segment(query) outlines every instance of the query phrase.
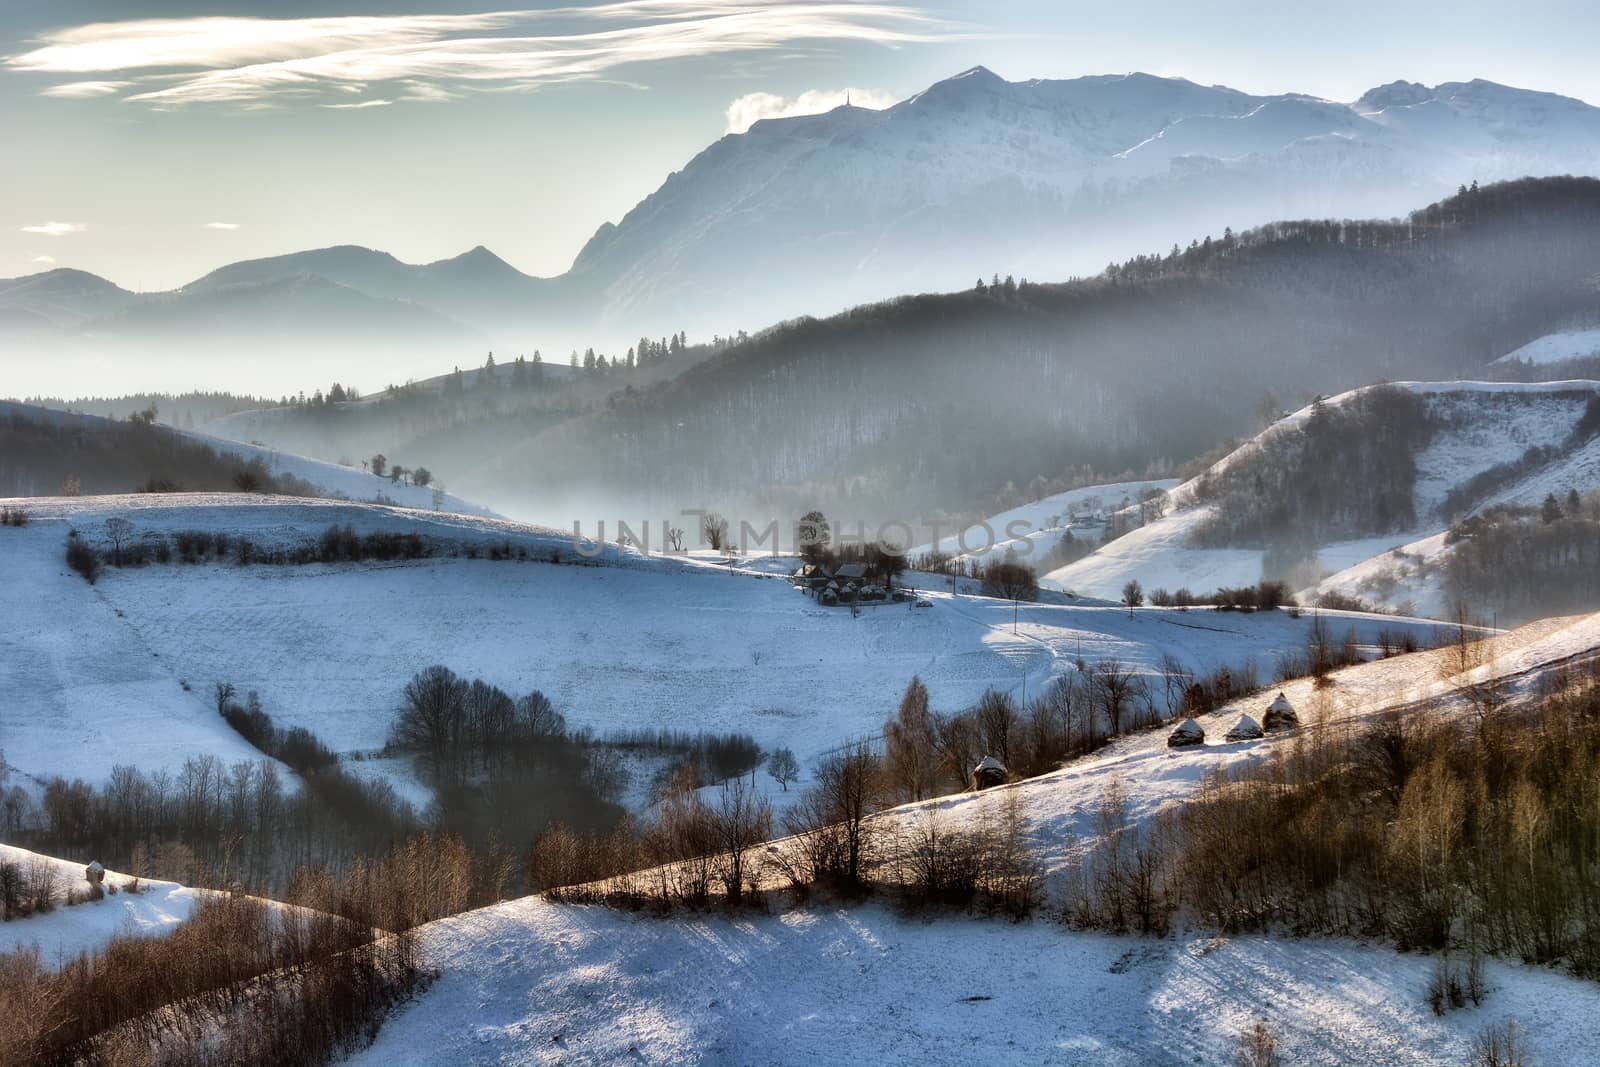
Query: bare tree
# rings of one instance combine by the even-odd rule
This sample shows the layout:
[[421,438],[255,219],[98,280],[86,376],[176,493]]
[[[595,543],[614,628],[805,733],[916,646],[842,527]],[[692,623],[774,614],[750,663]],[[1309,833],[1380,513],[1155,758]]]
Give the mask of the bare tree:
[[981,587],[983,595],[1005,599],[1034,601],[1038,599],[1039,591],[1037,577],[1032,567],[1017,560],[1014,553],[1009,548],[1006,557],[990,564],[984,568]]
[[1194,680],[1194,674],[1179,659],[1169,652],[1164,652],[1159,661],[1159,669],[1163,677],[1165,705],[1169,718],[1174,717],[1183,709],[1189,689]]
[[1113,736],[1120,735],[1123,731],[1127,716],[1134,700],[1145,693],[1143,679],[1130,668],[1125,666],[1118,659],[1105,659],[1094,664],[1089,673],[1090,683],[1100,709],[1104,714]]
[[1136,579],[1131,579],[1122,587],[1122,603],[1130,608],[1142,606],[1144,602],[1144,593],[1141,583]]
[[932,716],[935,744],[940,768],[954,781],[965,784],[977,761],[978,734],[971,717],[964,714],[936,714]]
[[808,511],[801,519],[796,530],[799,554],[807,563],[820,563],[826,555],[831,541],[831,533],[830,526],[823,512],[819,510]]
[[885,758],[890,779],[914,802],[933,793],[937,757],[933,723],[929,709],[928,688],[916,677],[912,678],[902,698],[896,717],[884,725]]
[[120,516],[115,516],[105,522],[105,532],[112,545],[114,566],[122,566],[122,552],[125,546],[131,541],[134,531],[134,526],[129,520]]
[[823,831],[823,839],[830,845],[823,873],[834,875],[846,885],[859,885],[862,879],[863,860],[872,836],[873,826],[868,817],[876,811],[881,760],[870,746],[859,743],[821,761],[815,772],[816,787],[809,792],[805,809],[816,828]]
[[723,783],[718,805],[712,810],[711,820],[722,854],[724,888],[730,902],[737,903],[742,899],[749,853],[753,848],[771,837],[772,813],[770,803],[756,792],[742,775]]
[[721,551],[727,542],[727,536],[729,525],[727,519],[716,513],[706,513],[701,519],[701,531],[702,541],[714,550]]
[[991,688],[983,694],[974,712],[975,724],[984,754],[997,756],[1009,769],[1013,758],[1013,740],[1019,724],[1020,716],[1014,700],[1009,693]]
[[800,768],[793,751],[785,747],[776,749],[768,757],[768,773],[786,792],[789,783],[798,779]]
[[434,774],[444,780],[452,780],[459,767],[466,718],[465,709],[469,684],[444,666],[432,666],[418,673],[404,688],[401,708],[391,728],[391,741],[398,747],[422,752],[429,760]]

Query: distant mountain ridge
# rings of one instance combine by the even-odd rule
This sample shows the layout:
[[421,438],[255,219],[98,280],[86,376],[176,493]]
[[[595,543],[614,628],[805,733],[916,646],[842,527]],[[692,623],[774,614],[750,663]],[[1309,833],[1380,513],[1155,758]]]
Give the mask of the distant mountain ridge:
[[[225,288],[260,287],[293,275],[315,276],[376,300],[416,305],[458,325],[450,343],[458,348],[611,345],[683,329],[702,337],[909,292],[958,289],[994,272],[1060,280],[1145,249],[1277,219],[1308,217],[1389,217],[1469,183],[1534,175],[1600,173],[1600,110],[1576,99],[1477,80],[1428,86],[1402,80],[1378,86],[1348,104],[1299,94],[1264,96],[1141,73],[1011,82],[976,66],[881,111],[844,106],[823,114],[764,120],[708,146],[619,220],[600,225],[564,275],[544,279],[523,274],[482,246],[451,259],[412,266],[385,252],[345,245],[230,264],[166,295],[176,330],[184,302]],[[104,316],[156,298],[103,284],[102,296],[56,271],[0,283],[0,318],[115,342],[119,326]],[[407,331],[416,315],[393,304],[350,311],[375,332]]]

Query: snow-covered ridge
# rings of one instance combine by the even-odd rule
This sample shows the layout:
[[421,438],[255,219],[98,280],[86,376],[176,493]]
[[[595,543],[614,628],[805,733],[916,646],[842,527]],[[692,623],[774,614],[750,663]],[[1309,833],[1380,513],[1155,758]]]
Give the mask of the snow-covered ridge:
[[1495,364],[1523,362],[1539,365],[1559,363],[1569,360],[1600,357],[1600,329],[1587,329],[1553,333],[1542,336],[1496,359]]
[[[1469,381],[1392,383],[1427,400],[1429,415],[1440,424],[1430,443],[1415,456],[1417,471],[1413,504],[1419,528],[1323,547],[1321,554],[1331,572],[1363,566],[1356,578],[1371,571],[1362,561],[1443,532],[1445,518],[1438,511],[1451,492],[1485,470],[1518,460],[1530,447],[1563,445],[1591,398],[1600,394],[1600,382],[1581,379],[1530,383]],[[1190,543],[1192,531],[1208,517],[1211,506],[1200,502],[1198,488],[1205,476],[1218,474],[1302,427],[1314,408],[1309,404],[1279,420],[1211,466],[1207,472],[1172,489],[1167,496],[1169,511],[1164,517],[1109,544],[1088,557],[1045,575],[1042,585],[1083,595],[1116,598],[1127,580],[1138,579],[1146,589],[1187,587],[1200,594],[1221,586],[1251,585],[1261,579],[1265,552],[1251,548],[1195,548]],[[1600,489],[1600,447],[1591,441],[1539,471],[1494,489],[1475,505],[1536,504],[1551,491]],[[1443,611],[1435,590],[1419,590],[1413,606],[1422,612]],[[1329,407],[1343,406],[1373,387],[1363,387],[1322,400]]]
[[[440,487],[425,487],[377,476],[358,469],[196,431],[158,425],[153,432],[174,434],[212,449],[219,454],[232,454],[247,462],[259,460],[272,475],[287,475],[309,483],[328,497],[387,503],[410,508],[489,516],[495,514],[487,508],[458,497]],[[53,426],[79,428],[89,432],[105,426],[110,421],[98,416],[58,411],[28,404],[0,400],[0,418],[20,418]]]

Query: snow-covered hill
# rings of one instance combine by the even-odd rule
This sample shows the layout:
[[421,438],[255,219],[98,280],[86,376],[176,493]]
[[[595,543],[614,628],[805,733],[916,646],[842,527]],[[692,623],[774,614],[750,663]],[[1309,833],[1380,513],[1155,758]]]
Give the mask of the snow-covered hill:
[[0,924],[0,953],[37,947],[43,964],[49,967],[84,950],[101,946],[118,934],[160,935],[186,920],[205,891],[157,880],[137,880],[125,874],[107,870],[103,885],[117,889],[97,901],[86,900],[69,906],[64,901],[69,890],[81,898],[89,887],[85,879],[86,862],[73,862],[0,843],[0,863],[16,863],[27,877],[34,877],[34,868],[43,867],[52,870],[56,886],[54,909]]
[[1433,960],[1342,940],[1286,941],[1260,937],[1180,936],[1159,940],[1082,933],[1043,921],[1017,924],[966,919],[906,920],[881,907],[799,910],[775,916],[654,918],[528,898],[446,920],[423,929],[423,952],[442,975],[424,996],[386,1023],[375,1045],[350,1059],[353,1065],[481,1063],[552,1064],[740,1064],[915,1063],[955,1067],[973,1063],[1146,1067],[1232,1063],[1239,1032],[1263,1020],[1283,1043],[1287,1062],[1310,1065],[1387,1064],[1408,1067],[1464,1064],[1479,1028],[1513,1017],[1528,1035],[1541,1063],[1584,1064],[1600,1039],[1600,987],[1537,967],[1491,963],[1494,997],[1483,1009],[1435,1017],[1423,998]]
[[[1497,504],[1536,505],[1548,494],[1600,489],[1600,443],[1592,439],[1567,448],[1568,439],[1592,398],[1600,394],[1600,381],[1527,383],[1446,382],[1398,384],[1421,399],[1432,434],[1416,453],[1412,508],[1418,526],[1413,530],[1368,531],[1361,537],[1319,545],[1315,562],[1327,578],[1311,592],[1360,590],[1360,598],[1429,615],[1446,613],[1437,580],[1406,583],[1407,576],[1423,577],[1413,564],[1424,557],[1436,564],[1450,516],[1442,512],[1448,500],[1463,515]],[[1195,533],[1217,506],[1200,500],[1200,476],[1170,490],[1167,515],[1042,578],[1042,585],[1087,596],[1117,598],[1125,582],[1136,578],[1147,590],[1187,588],[1202,595],[1222,586],[1252,585],[1263,577],[1264,550],[1254,547],[1195,547]],[[1283,418],[1209,468],[1214,475],[1264,454],[1290,440],[1312,414],[1309,406]],[[1556,455],[1526,471],[1492,480],[1473,490],[1473,479],[1498,466],[1517,462],[1532,448],[1554,448]],[[1356,390],[1325,401],[1333,409],[1365,394]]]
[[1558,332],[1542,336],[1498,358],[1495,363],[1525,362],[1536,365],[1558,364],[1569,360],[1600,357],[1600,329],[1584,329]]
[[1109,515],[1136,505],[1146,494],[1173,489],[1178,483],[1173,478],[1093,485],[1048,496],[1032,503],[1021,505],[985,519],[982,523],[912,549],[910,555],[919,556],[934,552],[961,560],[984,561],[1002,558],[1009,552],[1027,561],[1036,561],[1047,555],[1069,533],[1078,540],[1098,541],[1103,535]]
[[[1600,1038],[1600,990],[1592,983],[1509,961],[1489,964],[1493,992],[1483,1008],[1436,1017],[1425,1004],[1432,958],[1343,940],[1179,935],[1164,940],[1085,934],[1043,920],[1014,924],[959,919],[903,920],[878,907],[801,907],[774,915],[656,918],[526,899],[447,919],[423,929],[423,951],[442,977],[420,1000],[393,1019],[355,1064],[384,1064],[406,1050],[428,1049],[434,1063],[467,1058],[498,1062],[667,1063],[897,1061],[966,1064],[976,1055],[1001,1063],[1169,1065],[1230,1062],[1238,1032],[1262,1020],[1283,1042],[1288,1063],[1456,1064],[1483,1026],[1515,1018],[1541,1063],[1584,1063]],[[948,826],[977,819],[1015,795],[1024,813],[1029,839],[1054,874],[1098,840],[1098,803],[1109,783],[1119,782],[1136,823],[1191,793],[1211,768],[1262,759],[1295,742],[1282,737],[1226,745],[1216,739],[1241,709],[1233,706],[1204,719],[1210,740],[1203,749],[1173,752],[1159,732],[1124,739],[1105,753],[1011,787],[899,807],[879,817],[910,828],[936,811]],[[1320,697],[1309,681],[1285,687],[1312,731],[1431,696],[1434,714],[1449,714],[1458,679],[1439,678],[1449,652],[1420,654],[1346,669]],[[1534,692],[1544,674],[1600,646],[1600,616],[1539,623],[1496,640],[1494,661],[1469,677],[1502,677],[1510,700]]]
[[[409,508],[492,516],[491,510],[461,498],[437,486],[417,486],[408,481],[375,476],[366,471],[212,434],[161,426],[160,430],[209,447],[219,454],[232,454],[248,462],[258,459],[272,475],[287,475],[305,482],[327,497],[391,504]],[[29,404],[0,400],[0,418],[18,418],[50,426],[91,433],[106,426],[107,420],[99,416],[64,412]]]

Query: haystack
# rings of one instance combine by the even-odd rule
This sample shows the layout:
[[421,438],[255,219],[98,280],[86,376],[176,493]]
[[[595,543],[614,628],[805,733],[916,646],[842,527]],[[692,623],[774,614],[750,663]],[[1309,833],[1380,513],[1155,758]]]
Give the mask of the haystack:
[[1168,746],[1176,748],[1203,745],[1205,738],[1205,733],[1203,729],[1196,721],[1192,719],[1186,719],[1175,728],[1168,740]]
[[1296,728],[1299,724],[1298,717],[1293,707],[1281,691],[1268,707],[1265,714],[1263,725],[1267,732]]
[[1262,727],[1253,717],[1246,714],[1241,716],[1225,736],[1226,742],[1235,742],[1262,738],[1264,734]]

